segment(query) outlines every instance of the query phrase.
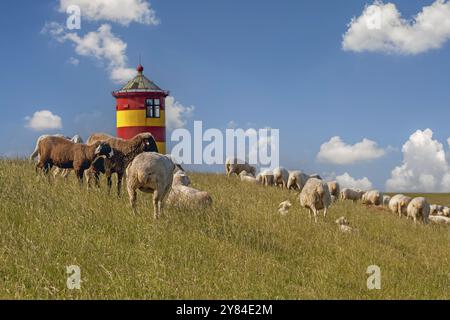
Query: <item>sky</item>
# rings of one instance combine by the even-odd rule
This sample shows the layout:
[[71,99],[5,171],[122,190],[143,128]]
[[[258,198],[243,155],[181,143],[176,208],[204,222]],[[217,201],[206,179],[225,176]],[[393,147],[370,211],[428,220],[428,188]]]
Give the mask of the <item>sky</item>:
[[[280,164],[289,169],[297,169],[335,179],[345,186],[394,191],[450,192],[449,130],[450,108],[450,2],[442,0],[418,1],[413,0],[369,1],[270,1],[204,0],[191,1],[135,0],[21,0],[2,5],[0,67],[1,108],[0,129],[0,155],[4,157],[24,157],[32,152],[37,137],[43,134],[63,133],[68,136],[79,134],[85,139],[93,132],[115,133],[115,101],[111,94],[133,76],[141,54],[144,74],[170,93],[168,102],[168,139],[172,130],[181,127],[192,128],[193,121],[202,120],[204,128],[277,128],[280,133]],[[67,8],[71,4],[81,8],[81,29],[67,29]],[[201,170],[221,170],[221,166],[202,166]]]

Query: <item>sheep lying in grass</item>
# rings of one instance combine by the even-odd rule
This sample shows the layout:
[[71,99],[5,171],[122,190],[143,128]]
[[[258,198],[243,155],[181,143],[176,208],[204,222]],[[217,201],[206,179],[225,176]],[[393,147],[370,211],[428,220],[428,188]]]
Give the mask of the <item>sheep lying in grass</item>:
[[334,222],[338,225],[339,230],[344,233],[350,233],[355,231],[357,230],[352,227],[351,227],[349,222],[346,217],[343,216],[339,218]]
[[431,215],[427,218],[429,218],[429,221],[433,222],[431,223],[442,224],[450,224],[450,218],[448,217],[436,215],[437,216],[431,216]]
[[335,197],[335,199],[339,197],[340,195],[340,186],[338,182],[336,181],[331,181],[327,183],[328,185],[329,190],[331,195]]
[[406,216],[407,212],[407,207],[410,202],[413,198],[406,196],[402,194],[398,194],[394,196],[393,196],[389,202],[389,208],[392,213],[397,214],[398,214],[399,217]]
[[430,217],[431,215],[438,216],[444,216],[449,217],[450,215],[450,208],[440,205],[432,204],[434,205],[430,205]]
[[172,185],[178,185],[189,186],[191,183],[190,179],[185,172],[181,170],[177,170],[174,175]]
[[170,205],[176,206],[184,208],[193,208],[206,207],[212,205],[212,199],[207,192],[198,190],[188,186],[191,182],[185,172],[179,169],[175,171],[172,187],[170,191],[166,202]]
[[87,143],[88,145],[99,141],[108,143],[113,149],[115,153],[112,158],[96,162],[88,172],[88,186],[92,178],[95,178],[96,185],[99,186],[99,177],[100,173],[104,173],[107,178],[108,189],[110,190],[112,186],[112,176],[115,172],[117,175],[117,194],[120,195],[123,176],[128,165],[137,155],[143,152],[158,152],[157,147],[154,137],[149,133],[141,133],[132,138],[127,140],[113,137],[107,134],[101,133],[95,133],[89,137]]
[[284,201],[279,204],[278,211],[281,215],[286,215],[288,212],[292,205],[292,204],[289,200],[285,200],[287,201]]
[[304,186],[309,178],[309,176],[305,174],[300,171],[293,171],[289,172],[287,187],[288,189],[292,189],[297,190],[301,192]]
[[242,171],[239,175],[241,181],[250,183],[255,184],[260,184],[259,180],[246,172],[247,171]]
[[273,170],[274,182],[275,186],[281,186],[281,188],[287,188],[287,185],[289,177],[289,173],[286,169],[282,167],[279,167]]
[[321,180],[314,178],[308,180],[299,196],[300,204],[303,207],[308,209],[311,219],[311,212],[314,216],[315,222],[317,222],[317,215],[320,210],[324,210],[324,217],[326,217],[328,208],[331,204],[331,196],[327,184]]
[[419,197],[412,199],[409,203],[407,209],[407,217],[413,219],[415,224],[417,220],[419,218],[423,219],[424,224],[428,224],[429,218],[430,207],[429,205],[424,197]]
[[361,190],[357,189],[345,188],[341,191],[340,198],[343,200],[350,200],[354,202],[357,202],[359,199],[360,201],[362,197],[365,192]]
[[64,138],[52,136],[48,136],[41,140],[38,145],[39,153],[39,161],[36,167],[42,169],[46,175],[47,175],[52,166],[56,166],[62,169],[74,169],[74,170],[79,181],[82,184],[84,171],[88,169],[96,158],[101,157],[111,158],[114,154],[114,153],[111,147],[108,143],[98,142],[90,146],[83,144],[74,143]]
[[390,203],[391,198],[390,196],[384,195],[383,198],[382,202],[384,207],[388,207],[389,205],[389,201]]
[[269,170],[265,170],[258,174],[256,178],[259,182],[261,184],[265,186],[270,186],[274,185],[274,179],[273,172]]
[[245,172],[249,173],[254,176],[256,175],[256,168],[250,165],[245,161],[235,158],[227,158],[225,165],[225,170],[228,177],[230,177],[233,173],[237,175],[238,175],[243,171],[247,171]]
[[383,201],[383,195],[380,191],[376,190],[370,190],[372,191],[368,191],[362,195],[362,203],[366,205],[373,205],[378,206],[382,205]]
[[182,170],[179,166],[174,163],[169,157],[153,152],[145,152],[136,156],[132,162],[128,166],[126,170],[126,181],[130,204],[134,213],[136,210],[136,202],[137,190],[147,193],[153,193],[153,199],[154,217],[156,219],[163,215],[164,203],[171,189],[173,180],[174,173],[177,169],[177,167]]

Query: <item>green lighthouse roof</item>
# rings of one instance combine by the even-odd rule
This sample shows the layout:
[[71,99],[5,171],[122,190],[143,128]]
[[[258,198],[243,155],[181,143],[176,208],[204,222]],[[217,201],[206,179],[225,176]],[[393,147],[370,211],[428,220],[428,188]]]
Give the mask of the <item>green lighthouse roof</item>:
[[132,79],[122,88],[119,90],[115,92],[117,93],[132,92],[165,92],[152,81],[144,76],[143,73],[144,68],[143,68],[141,64],[139,64],[136,70],[137,70],[138,74]]

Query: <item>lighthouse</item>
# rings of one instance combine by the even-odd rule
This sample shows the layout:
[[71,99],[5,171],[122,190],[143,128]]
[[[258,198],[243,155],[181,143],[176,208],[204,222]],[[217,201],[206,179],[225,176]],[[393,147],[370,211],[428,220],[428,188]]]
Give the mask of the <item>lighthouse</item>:
[[124,139],[128,139],[132,138],[137,134],[145,132],[150,132],[156,140],[159,153],[166,154],[166,148],[165,111],[165,99],[169,94],[169,92],[161,89],[152,81],[147,78],[143,75],[144,68],[140,63],[137,68],[137,75],[132,79],[121,89],[112,93],[116,100],[117,128],[117,136]]

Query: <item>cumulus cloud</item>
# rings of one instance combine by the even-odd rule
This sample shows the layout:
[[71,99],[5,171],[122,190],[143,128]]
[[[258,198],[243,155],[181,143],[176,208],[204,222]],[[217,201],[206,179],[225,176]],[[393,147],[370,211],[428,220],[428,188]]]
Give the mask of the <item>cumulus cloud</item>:
[[167,130],[171,130],[184,127],[186,124],[188,118],[192,117],[194,110],[194,106],[186,107],[177,101],[175,99],[172,95],[165,98],[165,106],[166,124]]
[[366,6],[361,15],[352,19],[346,32],[343,37],[342,48],[347,51],[364,52],[362,51],[404,54],[417,54],[442,47],[445,42],[450,38],[450,2],[443,0],[437,0],[429,6],[424,6],[421,11],[413,19],[409,20],[403,18],[394,3],[387,3],[385,4],[381,1],[376,1],[370,6]]
[[133,22],[151,25],[156,25],[160,22],[150,4],[150,3],[144,0],[59,0],[59,11],[65,13],[70,5],[77,5],[81,10],[81,18],[91,21],[110,21],[124,25],[128,25]]
[[36,131],[40,131],[60,129],[62,128],[62,120],[60,116],[54,114],[48,110],[40,110],[42,111],[37,111],[30,117],[25,117],[26,123],[25,127]]
[[317,155],[317,160],[324,163],[342,165],[355,164],[353,163],[368,161],[379,158],[385,155],[385,150],[378,147],[377,143],[369,139],[365,139],[353,145],[345,143],[339,136],[335,136],[328,141],[321,145],[319,153]]
[[433,133],[430,128],[425,130],[417,130],[402,147],[403,159],[402,165],[395,167],[391,173],[391,178],[387,180],[386,187],[387,191],[404,192],[450,192],[450,167],[447,161],[443,144],[433,138]]
[[123,83],[131,79],[136,73],[134,69],[126,67],[127,63],[126,50],[127,44],[118,37],[112,33],[110,25],[106,24],[101,25],[97,31],[93,31],[81,36],[74,32],[69,32],[57,23],[52,22],[46,24],[42,30],[42,32],[50,35],[58,41],[62,43],[67,41],[71,42],[74,46],[75,51],[78,55],[92,57],[104,63],[109,73],[111,80],[117,83]]
[[76,66],[78,66],[80,62],[77,58],[71,57],[70,57],[68,61],[69,64]]
[[341,188],[357,188],[363,190],[368,190],[372,189],[372,182],[366,177],[364,177],[360,179],[356,179],[351,176],[350,176],[347,172],[342,175],[335,177],[336,181],[340,184]]

